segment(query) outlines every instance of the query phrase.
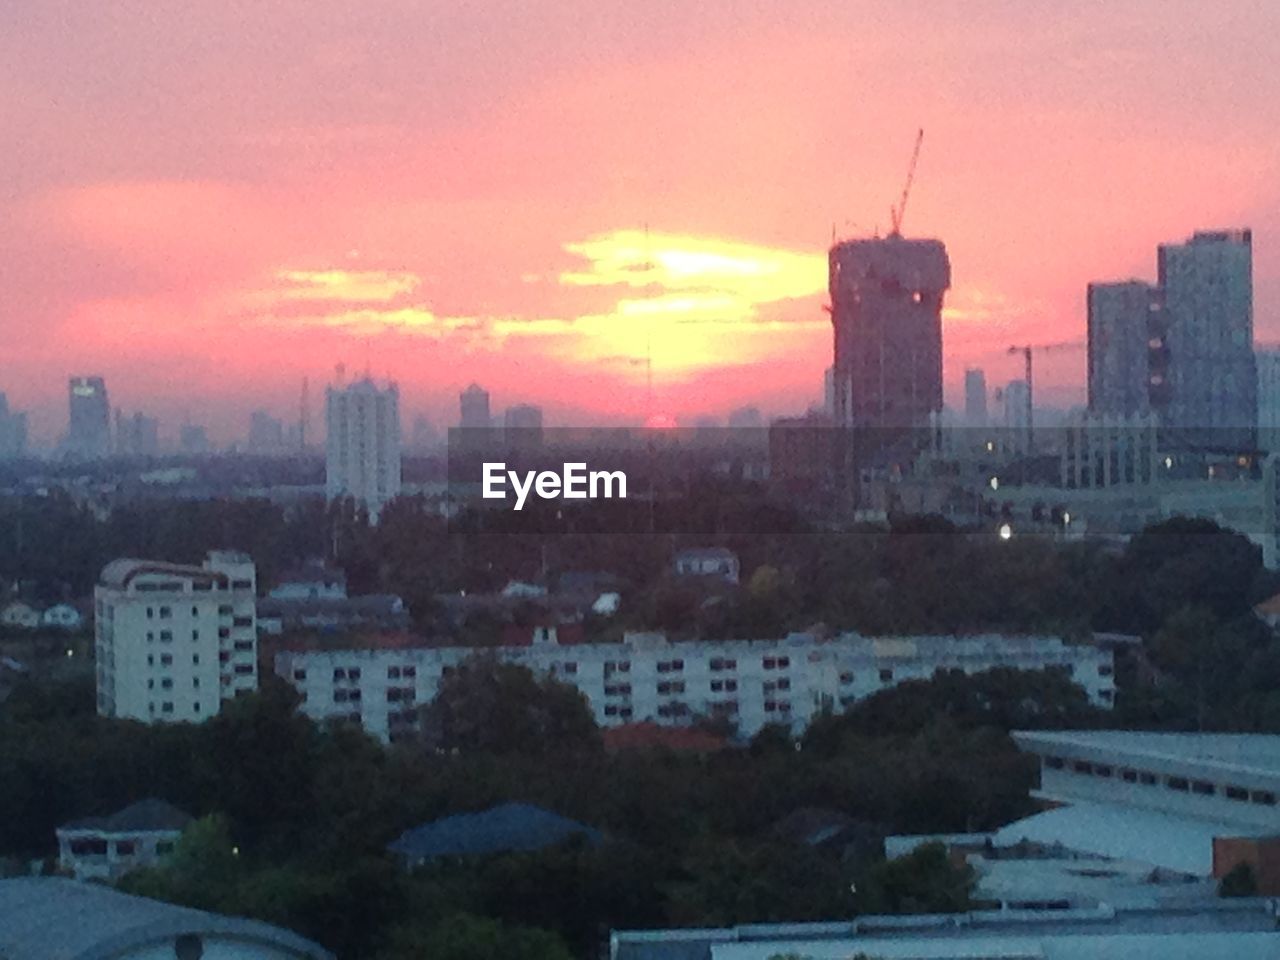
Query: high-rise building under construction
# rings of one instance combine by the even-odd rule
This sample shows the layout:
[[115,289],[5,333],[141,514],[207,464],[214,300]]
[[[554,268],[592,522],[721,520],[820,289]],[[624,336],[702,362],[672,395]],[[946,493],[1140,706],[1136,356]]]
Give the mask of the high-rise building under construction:
[[829,252],[829,287],[834,338],[833,413],[837,425],[855,428],[907,428],[924,426],[943,403],[941,313],[944,294],[950,284],[950,265],[943,242],[935,239],[905,239],[896,232],[884,238],[853,239],[836,243]]

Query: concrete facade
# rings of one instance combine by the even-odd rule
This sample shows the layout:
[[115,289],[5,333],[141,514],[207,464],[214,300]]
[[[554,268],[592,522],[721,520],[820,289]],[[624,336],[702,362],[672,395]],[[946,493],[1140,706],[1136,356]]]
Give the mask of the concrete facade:
[[132,719],[146,723],[183,721],[200,722],[219,712],[222,701],[257,688],[256,574],[252,559],[233,551],[214,551],[200,567],[139,560],[117,560],[105,567],[95,590],[95,642],[98,715]]

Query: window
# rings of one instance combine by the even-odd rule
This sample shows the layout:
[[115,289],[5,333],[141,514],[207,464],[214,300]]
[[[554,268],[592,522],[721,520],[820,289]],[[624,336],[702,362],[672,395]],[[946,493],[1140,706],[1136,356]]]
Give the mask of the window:
[[1101,777],[1108,778],[1112,776],[1112,767],[1105,765],[1096,765],[1094,768],[1094,775]]
[[305,669],[295,669],[293,672],[293,677],[295,681],[305,681],[306,679],[307,673]]
[[361,676],[361,672],[360,668],[350,668],[348,671],[348,679],[354,681],[359,680]]
[[1153,786],[1157,784],[1157,778],[1153,773],[1139,771],[1139,781],[1142,785]]
[[161,666],[168,666],[172,665],[173,659],[171,654],[162,654],[160,660]]
[[160,619],[169,619],[172,615],[172,609],[168,606],[161,606],[159,609],[159,615]]
[[233,590],[247,590],[252,588],[252,582],[249,580],[243,579],[233,580],[231,585]]
[[1050,756],[1046,756],[1044,759],[1044,764],[1048,769],[1061,770],[1064,768],[1065,764],[1064,760],[1058,757]]
[[161,679],[161,685],[162,689],[172,689],[173,685],[173,681],[172,678],[166,677]]
[[173,638],[172,630],[161,630],[159,637],[160,641],[165,643],[172,642]]
[[193,705],[193,712],[198,713],[201,711],[201,706],[199,701],[195,701]]
[[148,607],[146,610],[146,615],[147,619],[154,619],[154,608]]
[[230,634],[229,628],[223,627],[218,628],[218,635],[220,639],[225,639],[229,638]]
[[399,679],[401,675],[401,671],[399,667],[395,666],[387,667],[387,679]]
[[1090,763],[1082,761],[1077,761],[1073,763],[1073,770],[1078,773],[1085,774],[1092,774],[1092,766]]
[[1193,792],[1202,795],[1211,796],[1216,794],[1216,790],[1213,784],[1205,781],[1195,781],[1192,786]]
[[241,628],[251,627],[253,623],[253,618],[246,616],[238,616],[233,618],[233,626]]
[[170,714],[174,712],[174,704],[171,702],[163,702],[161,705],[161,712],[164,713],[170,713]]
[[402,670],[402,676],[407,679],[411,679],[416,677],[416,667],[412,666],[405,666]]
[[1176,777],[1170,777],[1166,779],[1166,786],[1170,789],[1182,792],[1187,792],[1190,788],[1190,783],[1186,778]]
[[335,668],[333,671],[333,679],[336,681],[346,679],[346,670],[343,668]]
[[573,675],[577,673],[578,665],[576,662],[566,662],[563,666],[563,672],[566,674]]
[[1247,801],[1249,798],[1249,792],[1243,788],[1236,786],[1227,786],[1224,790],[1225,796],[1229,799],[1237,801]]
[[192,655],[192,661],[193,665],[199,665],[200,661],[200,656],[198,653]]
[[234,650],[240,652],[248,652],[253,650],[254,645],[253,641],[242,640],[234,642]]
[[1128,783],[1137,783],[1137,775],[1136,771],[1128,769],[1122,770],[1122,779]]
[[790,690],[790,682],[788,678],[784,678],[777,681],[777,689],[782,690]]
[[1271,806],[1276,806],[1276,796],[1273,792],[1267,791],[1253,791],[1250,795],[1251,801],[1256,804]]
[[192,630],[192,640],[197,641],[200,639],[199,630]]
[[254,671],[254,666],[247,664],[237,664],[234,668],[234,673],[238,675],[251,675]]
[[880,669],[879,674],[879,678],[881,682],[889,682],[893,680],[894,676],[893,670],[885,668],[886,669]]
[[219,605],[218,612],[220,616],[229,616],[233,614],[234,610],[233,605],[228,604]]
[[1113,668],[1108,665],[1099,665],[1097,672],[1099,676],[1113,676]]
[[196,606],[191,606],[191,617],[199,617],[199,608]]
[[852,672],[842,672],[839,677],[839,681],[841,685],[852,685],[855,681],[855,674]]
[[198,677],[192,679],[192,687],[198,689],[200,686],[200,682]]

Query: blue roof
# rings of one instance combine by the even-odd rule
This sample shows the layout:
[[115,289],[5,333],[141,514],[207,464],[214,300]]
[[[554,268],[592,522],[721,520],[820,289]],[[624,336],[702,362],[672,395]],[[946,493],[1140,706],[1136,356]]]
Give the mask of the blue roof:
[[540,807],[518,803],[509,803],[480,812],[451,816],[410,829],[389,845],[388,850],[413,861],[452,856],[480,856],[499,853],[541,850],[575,836],[583,836],[593,845],[603,839],[599,831]]

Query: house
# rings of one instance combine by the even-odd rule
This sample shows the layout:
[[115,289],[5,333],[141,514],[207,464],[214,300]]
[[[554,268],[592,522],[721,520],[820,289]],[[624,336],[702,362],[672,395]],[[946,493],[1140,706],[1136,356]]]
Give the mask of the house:
[[32,629],[39,627],[41,620],[41,615],[39,611],[30,605],[21,601],[13,601],[0,610],[0,625],[17,628]]
[[388,846],[388,850],[399,858],[410,868],[444,857],[479,857],[505,853],[538,851],[580,836],[593,846],[603,840],[599,831],[540,807],[521,803],[507,803],[484,811],[447,817],[408,830]]
[[77,880],[114,880],[134,869],[152,865],[171,852],[182,832],[192,819],[189,815],[164,801],[152,798],[135,803],[109,816],[85,818],[71,822],[57,829],[60,868],[74,875]]
[[315,630],[333,632],[370,628],[386,630],[402,630],[410,624],[410,614],[400,597],[388,594],[371,594],[351,597],[324,596],[283,598],[272,596],[259,601],[257,609],[258,628],[263,634],[276,635],[295,630]]
[[69,631],[79,630],[83,626],[84,619],[79,610],[70,604],[66,603],[58,603],[46,609],[41,616],[41,622],[44,626]]
[[289,600],[312,599],[345,599],[347,595],[347,585],[344,571],[327,567],[323,562],[313,561],[300,568],[285,573],[268,595],[272,599]]
[[336,960],[326,949],[287,930],[257,921],[230,917],[125,894],[99,884],[80,883],[66,878],[29,877],[0,880],[0,956],[7,960],[154,960],[165,957],[180,960],[217,960]]
[[706,577],[718,579],[731,584],[738,584],[740,570],[738,556],[724,547],[688,549],[679,552],[674,559],[674,573],[679,577]]

